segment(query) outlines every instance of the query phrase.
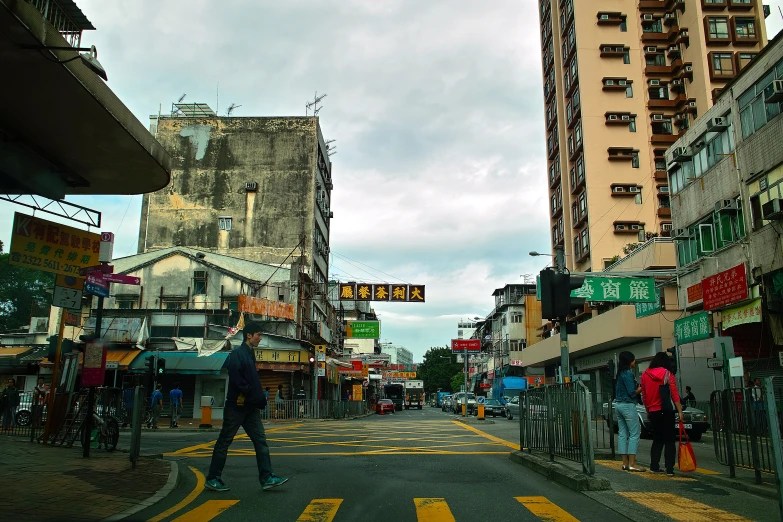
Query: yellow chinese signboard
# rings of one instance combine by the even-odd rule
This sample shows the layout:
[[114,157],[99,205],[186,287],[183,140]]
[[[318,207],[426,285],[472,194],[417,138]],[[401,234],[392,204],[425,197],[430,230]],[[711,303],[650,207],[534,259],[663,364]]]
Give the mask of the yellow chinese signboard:
[[354,401],[362,401],[363,399],[363,394],[362,385],[360,384],[358,385],[353,385],[352,388],[353,388],[352,399]]
[[425,302],[425,285],[362,283],[349,282],[349,283],[339,283],[339,300],[372,301],[415,302]]
[[305,351],[279,350],[262,349],[255,349],[255,358],[257,362],[299,363],[309,362],[309,354]]
[[417,372],[390,371],[385,371],[387,372],[383,372],[383,379],[415,379],[417,375]]
[[725,309],[721,311],[722,327],[725,330],[737,325],[755,322],[761,322],[761,299],[759,298],[744,305],[732,308]]
[[10,256],[9,263],[58,274],[78,276],[80,268],[99,265],[100,234],[93,233],[41,219],[37,217],[16,213],[14,219],[9,252]]

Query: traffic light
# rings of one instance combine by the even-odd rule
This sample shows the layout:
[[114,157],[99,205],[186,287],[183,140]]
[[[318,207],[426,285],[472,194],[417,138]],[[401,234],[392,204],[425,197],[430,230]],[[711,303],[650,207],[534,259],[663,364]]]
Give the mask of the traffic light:
[[166,360],[162,357],[158,359],[157,366],[157,376],[161,376],[165,374]]
[[551,269],[546,269],[540,272],[542,317],[546,319],[564,319],[571,314],[573,309],[583,307],[585,300],[584,298],[571,297],[572,290],[581,288],[584,282],[584,277],[580,276],[575,276],[565,273],[558,273]]
[[145,364],[146,370],[150,375],[154,375],[155,373],[155,355],[151,355],[145,358]]
[[671,347],[666,350],[670,357],[670,371],[674,374],[676,374],[678,370],[677,364],[678,360],[677,353],[677,347]]

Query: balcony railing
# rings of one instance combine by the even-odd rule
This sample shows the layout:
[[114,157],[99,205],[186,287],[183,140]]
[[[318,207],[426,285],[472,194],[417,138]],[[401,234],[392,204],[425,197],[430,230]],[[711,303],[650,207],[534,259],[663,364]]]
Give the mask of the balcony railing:
[[40,12],[43,16],[63,37],[72,47],[81,47],[81,37],[82,29],[55,0],[26,0]]

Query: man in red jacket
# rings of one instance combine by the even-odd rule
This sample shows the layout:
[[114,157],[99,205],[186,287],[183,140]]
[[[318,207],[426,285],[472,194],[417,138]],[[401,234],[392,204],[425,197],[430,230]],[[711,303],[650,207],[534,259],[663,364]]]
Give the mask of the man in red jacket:
[[[656,473],[664,473],[660,466],[660,456],[664,450],[665,473],[670,477],[674,476],[676,430],[675,429],[675,407],[678,413],[679,422],[683,423],[683,413],[675,377],[669,370],[670,366],[669,356],[664,352],[658,352],[641,378],[642,396],[652,430],[652,439],[650,471]],[[662,385],[669,385],[665,389],[669,392],[662,395]]]

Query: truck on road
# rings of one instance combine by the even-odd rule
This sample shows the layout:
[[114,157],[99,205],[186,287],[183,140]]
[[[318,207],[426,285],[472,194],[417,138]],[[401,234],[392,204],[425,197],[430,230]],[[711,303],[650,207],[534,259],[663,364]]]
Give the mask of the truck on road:
[[423,380],[408,380],[404,382],[405,394],[405,409],[415,408],[422,409],[424,401],[424,387]]
[[402,383],[393,383],[384,385],[384,398],[390,399],[395,406],[395,410],[400,411],[403,409],[404,401],[404,387]]

